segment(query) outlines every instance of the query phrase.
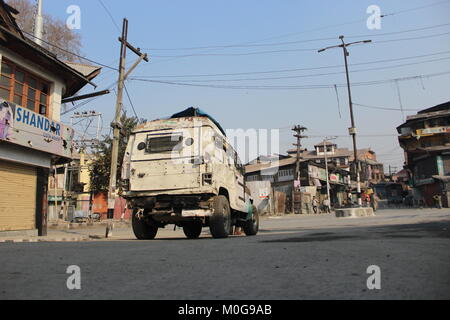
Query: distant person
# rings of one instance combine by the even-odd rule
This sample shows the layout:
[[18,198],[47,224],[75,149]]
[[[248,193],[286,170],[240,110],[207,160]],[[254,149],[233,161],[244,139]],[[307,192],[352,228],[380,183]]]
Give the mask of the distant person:
[[317,214],[318,212],[318,206],[319,204],[315,196],[312,201],[312,203],[314,214]]
[[374,212],[377,211],[378,207],[378,202],[377,197],[375,193],[372,193],[370,196],[370,200],[371,206]]
[[370,195],[366,193],[365,195],[365,199],[366,207],[371,207],[371,197]]
[[330,200],[327,196],[323,201],[323,205],[325,213],[331,213],[331,207]]
[[351,192],[349,192],[347,198],[347,203],[349,207],[353,206],[353,196]]
[[439,209],[442,209],[442,198],[440,194],[436,194],[433,198],[435,203],[435,207]]

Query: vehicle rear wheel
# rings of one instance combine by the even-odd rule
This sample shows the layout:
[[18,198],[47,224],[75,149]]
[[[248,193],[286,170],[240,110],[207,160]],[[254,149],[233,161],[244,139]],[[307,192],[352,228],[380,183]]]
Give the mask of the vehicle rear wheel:
[[256,209],[257,208],[253,206],[253,214],[251,219],[245,222],[244,227],[243,225],[244,233],[248,236],[254,236],[258,233],[259,229],[259,215]]
[[214,212],[211,216],[209,220],[209,224],[211,235],[212,233],[213,238],[226,238],[229,236],[231,227],[231,219],[230,206],[228,200],[225,196],[216,196],[214,199]]
[[183,231],[187,238],[190,239],[198,239],[201,233],[202,229],[202,223],[199,221],[191,221],[183,224]]
[[156,236],[158,229],[158,227],[152,222],[144,218],[140,218],[134,213],[132,217],[132,228],[135,235],[138,240],[153,240]]

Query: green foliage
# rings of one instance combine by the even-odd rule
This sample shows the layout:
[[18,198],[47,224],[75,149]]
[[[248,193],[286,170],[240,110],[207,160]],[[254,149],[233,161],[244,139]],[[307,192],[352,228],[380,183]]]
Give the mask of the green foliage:
[[[90,176],[90,191],[95,193],[108,191],[109,187],[110,171],[111,164],[112,142],[113,141],[111,136],[105,136],[103,140],[98,145],[94,154],[94,159],[89,166]],[[146,120],[133,117],[127,117],[126,113],[124,113],[121,118],[122,129],[119,142],[119,155],[118,162],[117,181],[121,181],[121,174],[122,162],[125,152],[130,134],[135,127],[137,125],[145,122]]]

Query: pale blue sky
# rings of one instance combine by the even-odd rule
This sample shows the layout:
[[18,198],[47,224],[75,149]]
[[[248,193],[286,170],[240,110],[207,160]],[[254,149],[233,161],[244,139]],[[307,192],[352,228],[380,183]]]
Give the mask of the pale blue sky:
[[[450,1],[428,0],[391,1],[369,0],[306,0],[302,1],[236,0],[149,1],[139,0],[120,1],[102,0],[120,27],[124,16],[129,19],[129,41],[137,47],[145,48],[152,62],[141,64],[132,75],[151,77],[155,80],[222,86],[292,86],[345,84],[345,73],[312,77],[308,75],[342,72],[344,67],[300,71],[208,77],[195,77],[193,75],[243,73],[343,65],[343,55],[339,48],[319,54],[316,50],[302,51],[292,49],[317,49],[339,43],[338,35],[365,37],[348,38],[352,41],[372,39],[374,44],[351,47],[349,62],[355,64],[373,61],[419,56],[425,57],[383,63],[351,66],[351,79],[352,83],[399,78],[450,71],[450,29],[450,25],[436,26],[450,23]],[[351,147],[351,140],[347,136],[347,129],[350,125],[346,88],[339,88],[342,118],[339,114],[334,88],[282,90],[269,89],[263,90],[180,86],[148,82],[129,81],[127,85],[138,115],[149,120],[169,115],[190,106],[197,106],[210,113],[226,128],[283,128],[281,136],[281,153],[292,146],[293,141],[289,127],[297,123],[308,127],[311,138],[304,142],[308,148],[321,141],[321,135],[341,135],[337,142],[340,147]],[[117,67],[119,53],[118,30],[98,0],[44,0],[44,11],[65,20],[67,6],[75,4],[81,7],[83,53],[91,59]],[[403,162],[403,155],[398,145],[395,128],[402,123],[402,112],[370,109],[355,106],[356,122],[360,135],[387,135],[358,138],[358,148],[371,147],[378,153],[380,161],[400,168]],[[420,109],[449,101],[449,74],[436,77],[398,81],[404,109]],[[354,101],[361,104],[391,108],[400,108],[395,81],[369,86],[355,86],[352,90]],[[77,111],[96,110],[105,113],[105,128],[112,118],[115,104],[115,94],[95,100]],[[378,5],[384,14],[397,13],[383,18],[381,30],[369,30],[366,25],[368,5]],[[269,44],[294,41],[298,43],[281,45],[184,50],[158,50],[163,49],[220,46],[235,44]],[[96,81],[101,89],[117,81],[117,72],[105,70]],[[265,80],[211,81],[218,80],[278,78],[290,76],[297,77]],[[386,35],[379,35],[427,27],[434,27],[419,31]],[[157,57],[199,54],[202,55],[174,58]],[[285,50],[286,51],[251,55],[247,53]],[[404,38],[419,38],[411,40],[376,42]],[[129,101],[125,98],[125,108],[132,114]],[[170,75],[190,77],[176,78],[155,78]],[[437,3],[437,5],[410,11],[408,10]],[[304,42],[297,41],[332,38],[328,40]],[[130,53],[128,63],[136,58]],[[189,82],[205,79],[209,82]],[[418,65],[410,63],[429,61]],[[90,87],[82,92],[91,92]]]

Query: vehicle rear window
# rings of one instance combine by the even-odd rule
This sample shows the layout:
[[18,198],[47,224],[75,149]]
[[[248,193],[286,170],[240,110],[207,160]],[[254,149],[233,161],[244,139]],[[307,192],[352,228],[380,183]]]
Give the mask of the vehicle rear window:
[[146,153],[164,153],[168,152],[177,151],[181,148],[181,143],[183,140],[183,135],[175,135],[171,134],[171,135],[157,137],[150,135],[147,136],[146,147]]

